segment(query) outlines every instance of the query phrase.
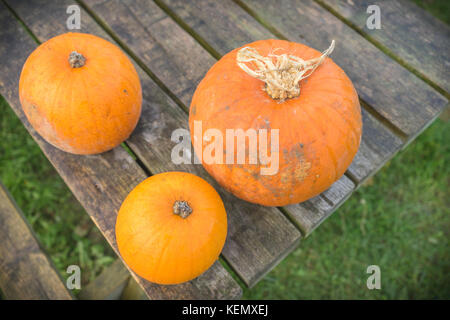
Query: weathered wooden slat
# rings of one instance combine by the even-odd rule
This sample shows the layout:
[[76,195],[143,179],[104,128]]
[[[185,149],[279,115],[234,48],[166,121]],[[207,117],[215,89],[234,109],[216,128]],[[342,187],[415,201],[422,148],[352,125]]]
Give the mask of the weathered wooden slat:
[[[362,32],[366,34],[389,50],[410,66],[414,68],[445,91],[450,92],[450,83],[449,79],[450,69],[450,29],[448,25],[433,16],[409,0],[386,1],[388,0],[368,1],[321,0],[325,5],[349,21]],[[380,9],[381,29],[368,29],[366,25],[367,18],[373,13],[367,13],[368,5],[377,5]]]
[[[73,155],[60,151],[44,141],[29,124],[21,108],[18,96],[18,83],[21,69],[27,57],[35,48],[36,44],[1,2],[0,12],[0,59],[9,63],[4,64],[0,78],[0,93],[4,96],[42,150],[91,217],[112,247],[118,254],[114,229],[117,212],[123,200],[133,187],[147,177],[143,171],[128,153],[121,146],[100,155],[88,156],[81,156]],[[216,262],[206,273],[190,282],[175,286],[159,286],[146,281],[132,273],[151,299],[204,299],[237,298],[241,293],[241,289],[219,262]],[[56,25],[65,25],[67,3],[59,2],[51,2],[51,9],[48,2],[26,1],[12,1],[8,4],[27,22],[34,21],[32,30],[41,36],[46,33],[47,37],[57,35],[48,30]],[[86,30],[93,26],[99,27],[88,19],[83,19],[81,31]],[[42,16],[43,10],[47,12]],[[211,278],[216,280],[211,283]]]
[[158,4],[171,14],[177,21],[181,21],[207,42],[218,54],[223,55],[236,48],[257,40],[274,38],[273,34],[265,28],[233,1],[224,1],[204,0],[192,1],[188,3],[182,0],[155,0]]
[[[170,170],[178,170],[191,172],[203,177],[220,192],[228,213],[229,225],[227,241],[223,251],[223,256],[248,286],[252,286],[298,244],[300,233],[295,227],[278,209],[254,205],[238,199],[229,193],[222,190],[218,185],[206,172],[201,165],[185,164],[175,165],[171,160],[172,149],[175,144],[171,139],[172,132],[178,128],[188,129],[187,116],[183,110],[173,103],[163,103],[162,97],[150,89],[143,90],[144,100],[150,106],[143,111],[141,124],[129,140],[129,144],[146,166],[154,173]],[[133,51],[141,57],[149,68],[173,91],[181,101],[188,104],[196,84],[209,67],[214,63],[215,59],[208,53],[157,6],[151,2],[135,2],[110,1],[106,2],[87,2],[93,11],[102,18]],[[186,61],[186,51],[198,55],[194,65]],[[200,59],[201,67],[196,66]],[[172,73],[172,67],[177,69]]]
[[4,186],[0,182],[0,287],[6,299],[17,300],[68,300],[73,299],[72,295],[67,289],[57,270],[53,266],[51,261],[45,253],[40,247],[39,243],[19,208]]
[[302,234],[306,237],[313,231],[341,205],[351,194],[355,187],[353,182],[349,178],[344,175],[326,191],[310,200],[300,204],[287,206],[289,216],[297,223],[302,230]]
[[209,68],[216,60],[169,17],[152,1],[137,1],[127,0],[123,1],[115,0],[110,1],[94,0],[84,1],[112,30],[150,69],[185,105],[189,106],[191,99],[196,87]]
[[334,61],[343,68],[352,80],[360,97],[386,119],[411,138],[424,127],[441,112],[447,103],[447,99],[413,74],[390,58],[363,37],[318,4],[311,0],[298,1],[288,0],[278,2],[267,0],[238,0],[250,11],[267,24],[279,31],[284,36],[291,40],[305,43],[315,48],[324,49],[328,47],[332,39],[336,39],[336,47],[332,55]]
[[130,273],[121,260],[117,259],[98,276],[79,292],[78,298],[84,300],[116,300],[120,299],[122,292],[127,285],[130,279],[135,282],[134,278],[131,277]]
[[346,172],[350,176],[359,184],[374,174],[390,159],[399,151],[404,144],[402,140],[364,109],[362,107],[363,129],[363,133],[361,143],[358,151],[352,163]]

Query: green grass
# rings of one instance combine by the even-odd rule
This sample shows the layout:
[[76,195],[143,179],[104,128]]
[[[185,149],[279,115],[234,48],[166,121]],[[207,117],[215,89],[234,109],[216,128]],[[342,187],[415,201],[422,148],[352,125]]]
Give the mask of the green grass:
[[[375,176],[368,185],[362,187],[337,211],[264,279],[251,290],[246,290],[244,297],[250,299],[418,299],[450,298],[450,264],[449,243],[450,217],[449,204],[450,151],[448,144],[450,140],[450,126],[439,119],[402,153],[398,155]],[[366,267],[373,264],[381,267],[382,290],[368,290],[366,286]]]
[[[366,185],[360,188],[352,197],[293,252],[259,283],[253,289],[244,291],[244,298],[251,299],[389,299],[423,298],[432,299],[450,299],[450,275],[449,232],[450,228],[449,203],[450,152],[448,142],[450,138],[450,126],[439,119],[405,150],[399,154]],[[116,258],[114,253],[48,161],[4,100],[0,98],[0,179],[10,191],[28,219],[44,247],[63,276],[68,265],[77,263],[82,269],[82,285],[88,283]],[[449,22],[449,1],[414,1],[429,10],[444,21]],[[368,290],[366,286],[366,267],[373,264],[381,266],[382,290]]]
[[450,24],[450,1],[446,0],[412,0],[414,3],[428,11],[435,16],[448,24]]

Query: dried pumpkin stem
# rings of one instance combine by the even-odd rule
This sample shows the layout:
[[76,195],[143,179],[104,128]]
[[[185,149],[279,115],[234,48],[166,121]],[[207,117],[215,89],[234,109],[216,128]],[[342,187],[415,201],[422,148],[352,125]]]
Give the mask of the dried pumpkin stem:
[[178,200],[174,202],[173,209],[173,213],[180,216],[180,217],[184,219],[188,217],[193,211],[191,207],[189,205],[187,201],[182,201]]
[[329,48],[323,52],[321,56],[310,60],[304,60],[296,56],[285,54],[277,55],[272,53],[265,57],[261,56],[254,48],[248,47],[241,48],[237,53],[237,63],[239,67],[249,75],[265,82],[265,89],[270,96],[274,99],[283,100],[287,98],[293,98],[299,96],[300,92],[300,81],[311,75],[315,70],[332,52],[336,42],[333,40]]
[[74,68],[79,68],[85,65],[85,61],[86,61],[85,57],[81,54],[75,51],[72,51],[69,56],[68,60],[71,67]]

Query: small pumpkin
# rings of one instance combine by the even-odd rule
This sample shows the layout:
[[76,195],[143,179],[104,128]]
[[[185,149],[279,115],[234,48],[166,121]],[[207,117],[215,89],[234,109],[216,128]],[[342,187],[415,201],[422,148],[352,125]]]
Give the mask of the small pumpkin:
[[[257,41],[231,51],[214,64],[197,87],[191,103],[189,118],[191,137],[197,157],[201,159],[207,149],[211,152],[210,143],[204,143],[208,129],[218,131],[222,137],[227,137],[227,130],[234,129],[251,130],[279,130],[278,147],[274,152],[279,164],[274,173],[263,174],[261,169],[269,167],[259,158],[256,164],[249,159],[249,137],[245,141],[245,163],[239,163],[236,157],[239,142],[236,137],[232,149],[222,153],[224,158],[229,151],[235,158],[231,164],[223,158],[212,162],[202,161],[203,166],[223,187],[238,197],[247,201],[268,206],[281,206],[302,202],[323,192],[343,175],[356,153],[360,144],[362,129],[361,112],[357,93],[352,83],[343,70],[328,57],[334,47],[334,40],[328,50],[323,53],[299,43],[271,39]],[[268,132],[267,148],[270,152],[271,137]],[[195,123],[200,123],[202,130],[195,130]],[[261,139],[258,143],[258,154],[261,155]]]
[[212,186],[199,177],[189,173],[179,172],[166,172],[149,177],[132,190],[123,203],[119,211],[116,223],[116,239],[120,254],[129,267],[140,276],[149,281],[160,284],[176,284],[188,281],[195,278],[204,272],[217,260],[225,242],[227,231],[227,220],[225,208],[219,195]]
[[35,130],[49,143],[62,150],[76,154],[96,154],[112,149],[128,138],[137,124],[141,111],[142,97],[140,81],[134,66],[127,57],[118,47],[107,41],[91,34],[75,33],[67,33],[55,37],[43,43],[30,54],[23,67],[20,78],[19,89],[20,99],[24,113]]

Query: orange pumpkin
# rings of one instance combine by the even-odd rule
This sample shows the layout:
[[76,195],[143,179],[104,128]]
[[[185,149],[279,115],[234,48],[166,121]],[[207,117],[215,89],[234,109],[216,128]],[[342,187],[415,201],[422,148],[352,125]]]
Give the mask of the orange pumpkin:
[[35,130],[48,142],[58,148],[74,154],[96,154],[112,149],[128,138],[137,124],[141,111],[142,98],[140,81],[137,72],[128,58],[118,47],[103,39],[90,34],[74,33],[66,33],[48,40],[31,53],[23,66],[19,86],[20,99],[24,113]]
[[191,280],[204,272],[217,260],[225,242],[227,230],[227,219],[225,209],[221,198],[211,185],[202,179],[192,174],[180,172],[168,172],[155,175],[145,180],[132,190],[123,203],[118,214],[116,225],[116,239],[121,256],[130,268],[140,276],[152,282],[160,284],[176,284]]
[[[236,157],[240,141],[235,137],[231,148],[219,155],[218,161],[202,162],[206,170],[225,188],[238,197],[247,201],[268,206],[281,206],[302,202],[323,192],[343,175],[358,150],[362,131],[361,111],[357,94],[352,83],[343,70],[327,57],[335,43],[323,54],[305,45],[282,40],[261,40],[236,49],[222,57],[208,72],[195,91],[190,108],[189,122],[194,149],[199,159],[204,158],[206,151],[211,151],[210,142],[205,142],[208,129],[218,131],[226,140],[228,129],[243,129],[245,134],[250,129],[259,134],[260,130],[268,129],[267,149],[271,155],[271,130],[278,129],[278,144],[272,153],[278,161],[278,169],[264,175],[260,169],[270,167],[259,158],[256,164],[249,160],[250,138],[245,137],[245,163],[239,163]],[[226,154],[231,153],[235,157],[231,164],[226,161]],[[260,156],[262,139],[258,134],[258,156]],[[211,154],[217,155],[222,151],[214,150]],[[196,125],[201,124],[201,130],[195,130]],[[224,147],[230,141],[221,141]]]

